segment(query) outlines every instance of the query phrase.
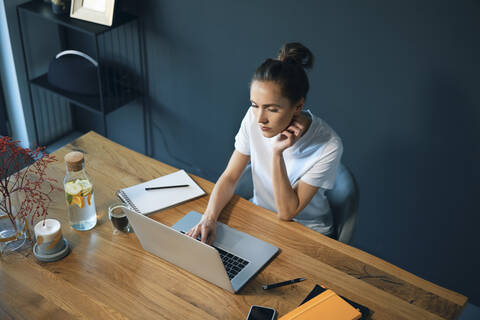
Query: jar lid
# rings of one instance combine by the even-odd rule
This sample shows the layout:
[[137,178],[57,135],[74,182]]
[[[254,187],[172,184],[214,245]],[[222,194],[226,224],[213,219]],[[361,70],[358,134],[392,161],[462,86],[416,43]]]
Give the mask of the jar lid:
[[71,171],[78,171],[82,169],[82,166],[84,162],[84,155],[82,152],[76,151],[72,151],[65,155],[64,159],[67,165],[68,170]]

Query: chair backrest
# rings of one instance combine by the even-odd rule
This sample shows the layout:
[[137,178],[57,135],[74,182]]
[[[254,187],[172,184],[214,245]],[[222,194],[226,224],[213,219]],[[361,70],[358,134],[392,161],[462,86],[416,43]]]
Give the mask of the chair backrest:
[[333,215],[337,237],[338,240],[345,243],[349,243],[351,241],[355,227],[359,204],[359,189],[354,177],[350,170],[342,164],[340,164],[338,169],[334,187],[326,192],[326,196],[329,202]]
[[[326,191],[326,196],[330,205],[334,220],[336,236],[338,240],[345,243],[350,243],[356,223],[356,216],[358,211],[359,197],[359,191],[355,180],[349,169],[340,163],[338,170],[334,186],[332,190]],[[235,189],[235,194],[247,199],[253,198],[253,184],[250,163],[244,171]]]
[[253,196],[253,182],[251,170],[251,164],[249,163],[244,170],[236,186],[234,193],[248,200],[252,198]]

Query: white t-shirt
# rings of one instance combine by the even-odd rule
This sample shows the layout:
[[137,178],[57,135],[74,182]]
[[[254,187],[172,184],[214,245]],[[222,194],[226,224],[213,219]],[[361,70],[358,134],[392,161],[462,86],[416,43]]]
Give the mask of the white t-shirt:
[[[333,219],[328,202],[325,195],[325,190],[333,188],[338,167],[343,150],[342,142],[338,135],[322,120],[306,110],[312,121],[308,129],[292,147],[286,149],[283,154],[288,177],[292,186],[296,185],[300,180],[319,189],[307,206],[296,216],[294,220],[320,233],[329,235],[333,233]],[[265,138],[262,134],[253,112],[250,107],[242,121],[238,134],[235,138],[235,150],[251,157],[252,176],[254,188],[254,195],[250,201],[269,210],[277,211],[274,199],[271,171],[272,161],[272,144],[279,137]]]

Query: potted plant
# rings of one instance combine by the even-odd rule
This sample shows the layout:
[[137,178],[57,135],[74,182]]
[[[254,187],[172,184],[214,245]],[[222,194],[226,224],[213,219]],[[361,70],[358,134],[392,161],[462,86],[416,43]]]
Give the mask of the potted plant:
[[23,246],[27,238],[31,240],[28,222],[32,225],[35,218],[46,217],[48,207],[51,201],[50,195],[56,190],[61,190],[55,186],[56,180],[47,176],[46,169],[49,163],[56,161],[55,156],[46,153],[43,147],[38,147],[34,150],[20,147],[17,141],[11,139],[10,137],[5,136],[0,138],[0,255],[4,255],[8,252],[16,250]]

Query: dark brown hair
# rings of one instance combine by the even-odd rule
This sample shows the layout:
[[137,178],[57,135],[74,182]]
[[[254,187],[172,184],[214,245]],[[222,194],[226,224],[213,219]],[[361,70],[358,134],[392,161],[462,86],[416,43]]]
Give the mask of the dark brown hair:
[[305,69],[311,69],[313,65],[314,57],[309,49],[299,43],[287,43],[282,46],[278,53],[277,59],[267,59],[258,67],[253,76],[252,81],[272,81],[276,83],[280,86],[282,94],[293,104],[297,102],[302,98],[306,98],[309,88],[309,81]]

